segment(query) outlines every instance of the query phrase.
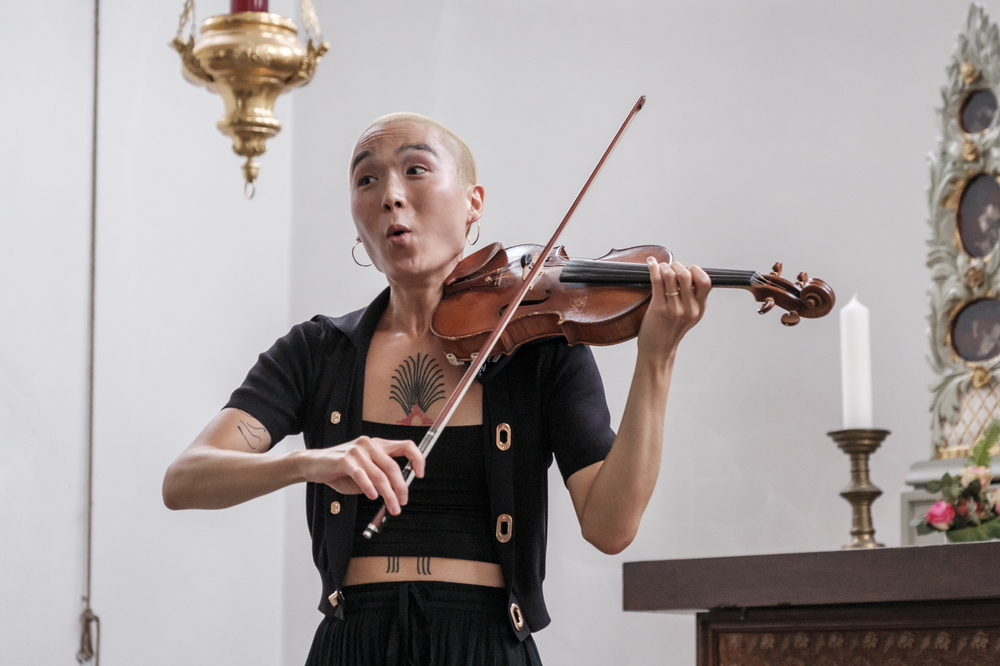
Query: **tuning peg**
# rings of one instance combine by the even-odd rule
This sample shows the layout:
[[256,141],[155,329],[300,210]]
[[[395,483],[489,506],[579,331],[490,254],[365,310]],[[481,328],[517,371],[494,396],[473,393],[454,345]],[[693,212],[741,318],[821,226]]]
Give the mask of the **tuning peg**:
[[771,275],[778,277],[780,277],[783,268],[782,263],[779,261],[773,265]]
[[808,275],[804,270],[798,274],[797,279],[797,283],[800,287],[804,285],[809,279]]
[[758,314],[762,315],[767,313],[774,307],[775,303],[773,298],[768,297],[762,304],[759,310],[758,309]]
[[799,323],[800,319],[799,314],[795,311],[790,311],[781,316],[781,322],[786,326],[793,326]]

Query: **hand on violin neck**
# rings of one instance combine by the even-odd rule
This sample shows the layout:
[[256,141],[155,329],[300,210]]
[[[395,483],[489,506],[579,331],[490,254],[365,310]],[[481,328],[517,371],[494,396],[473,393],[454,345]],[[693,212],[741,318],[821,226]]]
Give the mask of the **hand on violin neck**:
[[688,268],[678,262],[658,263],[651,256],[647,261],[650,272],[652,288],[651,300],[639,331],[638,340],[639,354],[654,362],[667,363],[671,362],[681,339],[703,316],[708,295],[711,289],[711,280],[701,268],[694,266]]

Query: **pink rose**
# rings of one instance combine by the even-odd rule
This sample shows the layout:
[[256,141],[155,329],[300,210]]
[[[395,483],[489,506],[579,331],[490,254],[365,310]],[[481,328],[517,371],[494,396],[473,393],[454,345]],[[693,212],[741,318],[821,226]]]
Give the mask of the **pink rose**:
[[940,500],[930,507],[926,514],[925,519],[930,525],[936,529],[944,531],[948,529],[955,517],[955,510],[951,505],[944,501]]
[[981,489],[986,489],[990,484],[993,477],[989,468],[982,466],[965,466],[961,472],[960,478],[960,482],[963,487],[967,487],[975,480],[980,480]]

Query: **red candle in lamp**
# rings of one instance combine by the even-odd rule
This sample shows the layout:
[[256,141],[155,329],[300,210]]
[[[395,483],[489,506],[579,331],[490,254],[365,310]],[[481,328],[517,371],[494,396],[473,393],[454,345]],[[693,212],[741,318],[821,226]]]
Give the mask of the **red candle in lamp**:
[[231,0],[231,13],[248,12],[268,12],[268,0]]

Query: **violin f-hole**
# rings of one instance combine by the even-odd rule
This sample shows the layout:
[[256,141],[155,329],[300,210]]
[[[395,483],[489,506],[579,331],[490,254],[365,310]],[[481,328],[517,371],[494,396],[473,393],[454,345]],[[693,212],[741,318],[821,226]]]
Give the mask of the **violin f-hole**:
[[[544,297],[535,299],[530,299],[526,298],[520,302],[519,307],[537,305],[546,302],[551,297],[551,290],[546,290]],[[498,317],[502,317],[510,304],[506,304],[501,307],[498,313]]]

